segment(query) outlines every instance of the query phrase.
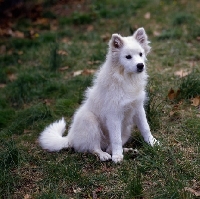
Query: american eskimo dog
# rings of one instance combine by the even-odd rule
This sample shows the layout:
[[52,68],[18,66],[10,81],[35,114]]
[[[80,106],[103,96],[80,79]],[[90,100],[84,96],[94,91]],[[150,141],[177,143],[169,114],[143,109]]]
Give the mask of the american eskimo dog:
[[158,141],[152,136],[147,120],[144,108],[145,94],[145,87],[147,82],[146,63],[145,65],[146,57],[150,50],[149,42],[144,28],[138,28],[132,36],[124,37],[118,34],[113,34],[109,42],[109,47],[105,63],[101,67],[94,79],[93,86],[87,89],[85,95],[85,99],[80,107],[75,113],[67,136],[62,136],[65,131],[66,124],[64,118],[49,125],[45,129],[41,134],[39,138],[39,142],[43,149],[47,149],[49,151],[58,151],[64,148],[72,147],[79,152],[89,152],[97,154],[102,162],[111,159],[116,163],[123,160],[123,146],[127,141],[131,134],[132,128],[136,125],[140,131],[145,141],[152,146]]

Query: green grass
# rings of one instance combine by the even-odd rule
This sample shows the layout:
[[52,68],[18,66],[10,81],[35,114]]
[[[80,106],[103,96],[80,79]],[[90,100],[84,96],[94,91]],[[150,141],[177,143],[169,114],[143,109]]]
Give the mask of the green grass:
[[200,86],[199,88],[200,82],[200,72],[197,70],[194,71],[190,74],[188,76],[184,77],[180,84],[179,88],[180,90],[180,96],[181,98],[190,99],[197,96],[200,96]]
[[[200,96],[200,47],[199,43],[200,33],[200,22],[199,1],[152,0],[118,1],[120,0],[85,1],[77,7],[70,4],[61,6],[66,9],[71,5],[74,11],[62,16],[54,12],[52,7],[57,1],[44,1],[44,9],[40,16],[57,21],[58,27],[56,31],[50,29],[50,24],[44,25],[32,24],[31,20],[22,18],[13,24],[15,30],[19,30],[25,32],[25,38],[1,38],[0,45],[6,45],[6,51],[0,55],[0,88],[0,198],[36,198],[40,199],[59,198],[85,198],[164,199],[168,198],[177,199],[187,199],[198,198],[192,193],[184,189],[188,187],[196,191],[200,191],[200,154],[200,109],[191,105],[191,98]],[[112,33],[119,33],[125,36],[143,25],[151,41],[152,50],[148,57],[148,63],[149,83],[147,88],[148,98],[146,105],[147,117],[153,134],[161,142],[162,146],[153,148],[144,143],[140,134],[136,129],[133,133],[132,139],[127,143],[128,147],[138,148],[139,154],[126,153],[122,164],[115,164],[111,162],[100,162],[98,158],[91,154],[76,153],[71,149],[62,151],[58,153],[49,153],[41,149],[37,140],[40,133],[47,125],[64,116],[67,122],[68,129],[74,113],[84,98],[84,90],[92,84],[92,75],[72,76],[75,71],[86,69],[96,69],[104,62],[107,50],[107,43]],[[168,100],[168,93],[171,88],[180,91],[179,95],[173,100]],[[174,73],[183,69],[192,72],[183,78],[174,75]],[[30,38],[29,33],[30,26],[38,31],[38,37]],[[150,18],[146,19],[145,14],[150,12]],[[66,52],[66,54],[59,54],[58,50]]]

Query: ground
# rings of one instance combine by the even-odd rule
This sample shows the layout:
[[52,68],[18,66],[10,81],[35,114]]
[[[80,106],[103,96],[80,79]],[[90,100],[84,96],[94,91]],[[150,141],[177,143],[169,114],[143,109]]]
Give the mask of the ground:
[[[0,143],[0,198],[113,198],[132,198],[143,199],[156,198],[161,199],[172,198],[183,199],[196,198],[200,196],[200,157],[199,153],[200,145],[200,18],[200,4],[198,0],[187,1],[183,0],[133,0],[117,0],[103,1],[78,0],[46,1],[38,0],[31,3],[27,1],[21,1],[17,4],[3,8],[0,19]],[[149,37],[152,49],[148,57],[148,67],[149,81],[147,89],[148,95],[148,100],[145,106],[152,133],[162,144],[153,148],[144,143],[137,129],[133,133],[132,138],[127,145],[137,149],[138,153],[127,153],[122,164],[115,164],[111,162],[100,162],[96,155],[76,153],[72,150],[63,150],[57,153],[49,153],[41,149],[37,140],[40,133],[47,125],[64,116],[69,126],[74,112],[84,98],[83,94],[85,89],[91,85],[93,74],[104,61],[107,50],[107,43],[113,33],[118,33],[124,36],[128,36],[139,27],[144,27]],[[0,1],[0,11],[2,8],[2,1]]]

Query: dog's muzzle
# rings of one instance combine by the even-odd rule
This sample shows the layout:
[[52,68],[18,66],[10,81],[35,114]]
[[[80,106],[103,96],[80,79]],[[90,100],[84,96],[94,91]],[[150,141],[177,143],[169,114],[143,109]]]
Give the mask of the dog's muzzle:
[[142,63],[138,63],[137,66],[137,72],[139,72],[139,73],[143,71],[144,69],[144,64]]

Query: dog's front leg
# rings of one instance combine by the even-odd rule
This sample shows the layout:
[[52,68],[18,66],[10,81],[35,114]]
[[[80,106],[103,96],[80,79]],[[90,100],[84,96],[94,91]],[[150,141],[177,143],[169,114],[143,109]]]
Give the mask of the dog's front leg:
[[159,144],[159,142],[155,139],[151,133],[149,125],[147,121],[146,114],[142,103],[138,108],[136,112],[136,114],[134,118],[136,124],[141,133],[141,134],[143,137],[145,142],[151,145],[152,146],[156,145],[154,144]]
[[112,161],[114,161],[116,163],[121,162],[123,159],[123,150],[122,146],[121,131],[121,122],[120,118],[114,117],[113,118],[113,115],[107,117],[107,125],[109,133],[110,142],[112,153]]

